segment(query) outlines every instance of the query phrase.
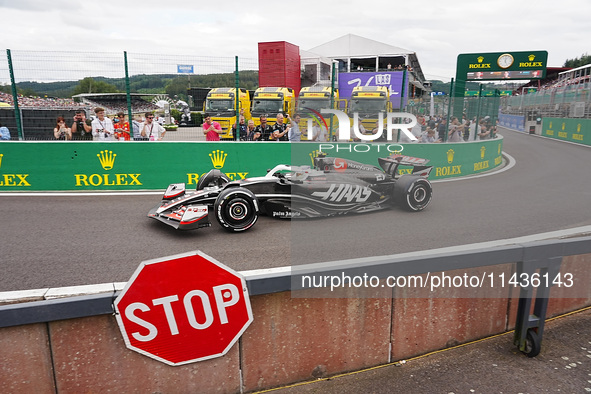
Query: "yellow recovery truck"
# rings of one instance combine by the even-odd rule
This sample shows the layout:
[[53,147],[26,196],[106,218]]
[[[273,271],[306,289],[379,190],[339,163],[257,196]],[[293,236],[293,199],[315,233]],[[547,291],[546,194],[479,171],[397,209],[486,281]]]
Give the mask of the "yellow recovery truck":
[[[210,114],[213,121],[217,121],[220,125],[225,133],[219,136],[222,139],[227,139],[234,140],[234,135],[232,127],[236,122],[236,88],[214,88],[207,94],[204,111]],[[244,108],[244,114],[246,119],[250,119],[250,97],[247,91],[243,89],[239,89],[239,110]]]
[[256,126],[260,125],[260,115],[267,115],[267,124],[272,125],[276,124],[276,118],[278,113],[293,115],[293,89],[284,87],[263,87],[256,89],[256,90],[253,96],[251,114]]
[[354,88],[348,106],[348,114],[353,124],[354,113],[358,113],[359,118],[367,132],[371,132],[376,126],[378,120],[379,113],[382,112],[385,123],[387,112],[392,112],[392,106],[390,101],[388,88],[384,86],[361,86]]
[[[307,135],[307,130],[309,125],[309,121],[319,117],[315,112],[320,113],[322,109],[338,109],[340,101],[337,88],[334,93],[333,103],[331,107],[331,87],[317,87],[305,87],[301,89],[298,98],[296,114],[300,114],[300,119],[299,126],[304,135]],[[333,125],[333,129],[336,129],[338,123],[334,122]],[[323,117],[329,119],[330,115],[325,115]]]

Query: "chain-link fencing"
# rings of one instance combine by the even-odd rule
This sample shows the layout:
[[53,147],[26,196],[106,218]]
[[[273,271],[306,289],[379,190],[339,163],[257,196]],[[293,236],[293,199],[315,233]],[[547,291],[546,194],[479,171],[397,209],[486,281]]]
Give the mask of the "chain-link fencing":
[[[102,107],[116,130],[110,139],[128,140],[140,138],[139,128],[148,113],[154,114],[156,121],[166,129],[166,140],[205,140],[201,127],[206,93],[213,87],[222,86],[254,91],[258,85],[258,61],[252,58],[223,57],[101,52],[65,52],[10,51],[0,54],[0,123],[9,128],[12,140],[52,140],[57,139],[92,140],[92,121],[96,116],[95,110]],[[64,119],[66,128],[71,132],[58,132],[60,118]]]

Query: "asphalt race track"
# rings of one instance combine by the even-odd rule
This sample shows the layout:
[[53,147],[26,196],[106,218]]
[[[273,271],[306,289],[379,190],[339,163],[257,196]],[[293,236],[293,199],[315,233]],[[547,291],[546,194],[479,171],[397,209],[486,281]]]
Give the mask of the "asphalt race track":
[[509,238],[587,225],[591,225],[591,148],[504,130],[504,150],[516,160],[515,166],[507,171],[488,176],[456,181],[434,183],[434,196],[431,205],[421,213],[409,213],[396,209],[361,215],[350,215],[325,219],[288,221],[263,217],[246,233],[230,234],[221,229],[214,218],[212,227],[189,232],[180,232],[145,216],[149,209],[158,203],[159,195],[91,196],[0,196],[1,229],[0,244],[0,291],[6,291],[127,281],[142,261],[199,249],[236,270],[276,267],[298,263],[317,262],[406,252]]

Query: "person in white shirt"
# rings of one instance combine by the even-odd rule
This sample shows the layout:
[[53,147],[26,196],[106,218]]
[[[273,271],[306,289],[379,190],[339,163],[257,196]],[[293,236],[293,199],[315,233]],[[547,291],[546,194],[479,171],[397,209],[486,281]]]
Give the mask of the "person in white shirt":
[[154,121],[154,115],[150,112],[145,113],[145,122],[140,125],[140,133],[142,137],[146,138],[150,141],[161,141],[163,138],[166,132],[164,128],[158,122]]
[[416,143],[421,142],[421,139],[423,134],[422,125],[419,121],[421,120],[419,118],[419,120],[415,126],[414,126],[410,129],[410,133],[417,139],[415,140],[411,140],[411,138],[405,133],[401,131],[399,131],[400,135],[399,142],[406,143]]
[[[326,128],[324,127],[318,126],[316,123],[312,128],[311,139],[312,141],[321,142],[326,142],[328,141],[328,137]],[[308,135],[309,139],[310,137],[310,132]]]
[[114,141],[114,127],[112,122],[109,118],[105,116],[105,109],[101,107],[96,107],[94,110],[96,117],[91,124],[92,129],[92,133],[94,140],[103,141]]
[[288,136],[289,141],[296,142],[302,141],[301,140],[301,134],[302,134],[299,128],[300,116],[299,114],[295,114],[294,119],[290,119],[288,114],[288,119],[290,120],[290,124],[291,128],[289,129]]

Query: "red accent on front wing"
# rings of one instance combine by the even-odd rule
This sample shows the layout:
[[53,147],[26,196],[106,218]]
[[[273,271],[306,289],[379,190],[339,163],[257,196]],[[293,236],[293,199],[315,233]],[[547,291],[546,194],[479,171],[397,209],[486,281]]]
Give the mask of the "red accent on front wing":
[[202,219],[207,217],[207,215],[205,215],[201,217],[191,221],[181,221],[180,223],[181,225],[185,224],[189,224],[194,223]]
[[178,196],[179,196],[186,192],[184,190],[176,194],[172,195],[165,195],[164,198],[168,199],[172,199],[177,197]]
[[169,214],[161,215],[172,219],[179,220],[179,222],[182,218],[182,216],[177,213],[176,214],[176,211]]

